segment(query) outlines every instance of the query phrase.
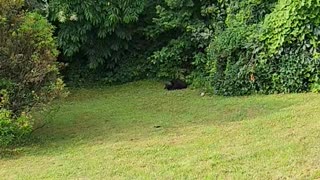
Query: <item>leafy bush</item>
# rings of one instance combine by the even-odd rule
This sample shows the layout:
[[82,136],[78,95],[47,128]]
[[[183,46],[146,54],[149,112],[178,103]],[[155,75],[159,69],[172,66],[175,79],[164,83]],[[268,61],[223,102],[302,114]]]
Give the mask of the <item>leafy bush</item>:
[[318,49],[318,38],[320,34],[320,28],[319,30],[320,20],[320,13],[319,9],[320,5],[320,2],[316,0],[298,1],[300,0],[280,0],[277,4],[273,12],[265,18],[264,25],[263,23],[265,32],[259,37],[263,43],[267,48],[268,51],[266,53],[270,56],[281,53],[286,48],[294,48],[298,50],[302,48],[303,52],[309,50],[310,53],[316,53]]
[[[270,75],[272,75],[271,79],[272,85],[271,87],[272,91],[268,93],[295,93],[306,92],[310,91],[311,85],[319,82],[319,75],[320,62],[318,59],[314,59],[307,55],[303,54],[299,55],[293,54],[286,54],[281,56],[277,63],[274,63],[272,71],[269,71]],[[268,88],[263,88],[266,89]]]
[[248,36],[250,36],[252,31],[249,30],[256,27],[252,27],[241,26],[239,27],[232,27],[228,28],[217,35],[208,48],[208,53],[209,57],[212,61],[210,72],[213,78],[212,80],[212,85],[216,94],[225,95],[243,95],[250,94],[254,90],[252,84],[252,80],[250,79],[251,71],[251,64],[250,53],[248,53],[247,44],[249,44]]
[[[208,70],[208,75],[211,79],[206,80],[210,82],[215,94],[224,95],[245,95],[250,94],[256,91],[255,83],[256,79],[253,75],[254,69],[253,65],[255,61],[254,56],[257,46],[255,42],[256,34],[259,34],[259,22],[264,20],[264,15],[270,12],[274,1],[231,1],[225,4],[227,13],[217,29],[214,37],[207,48],[207,53],[209,62],[206,66]],[[265,11],[258,11],[255,9],[259,9],[263,7]]]
[[[221,31],[217,33],[215,37],[208,48],[209,61],[214,63],[208,63],[209,66],[212,86],[214,87],[215,93],[223,95],[245,95],[253,93],[286,93],[297,92],[318,91],[319,77],[318,39],[320,34],[318,28],[320,22],[318,9],[319,3],[311,0],[307,2],[301,1],[292,1],[282,0],[278,2],[272,1],[253,1],[231,2],[228,6],[228,14]],[[268,7],[263,11],[257,11],[262,7]]]
[[145,0],[110,0],[112,1],[102,0],[97,2],[89,0],[53,0],[49,2],[50,21],[57,26],[57,30],[58,44],[62,51],[60,60],[69,64],[63,72],[66,78],[66,82],[72,85],[84,85],[92,83],[120,83],[148,77],[146,76],[151,73],[145,72],[150,69],[150,64],[146,60],[153,50],[152,44],[145,35],[145,28],[152,22],[153,14],[155,14],[155,6],[160,0],[153,1]]
[[32,131],[32,119],[24,113],[20,116],[14,119],[12,118],[13,114],[8,110],[4,109],[0,109],[0,147],[5,146],[9,144],[15,140],[19,139],[26,135]]
[[0,103],[0,139],[3,139],[2,144],[6,144],[29,132],[32,127],[32,119],[29,112],[34,108],[39,107],[50,102],[54,99],[64,94],[64,82],[59,78],[58,65],[56,61],[56,57],[58,53],[54,38],[52,37],[53,31],[53,27],[40,15],[36,13],[27,13],[22,9],[23,1],[0,1],[1,12],[0,17],[0,93],[1,100]]
[[317,86],[319,82],[319,55],[318,40],[320,36],[320,31],[319,29],[320,21],[318,8],[320,7],[320,3],[312,0],[306,1],[292,1],[282,0],[277,3],[273,12],[265,18],[262,26],[263,30],[258,36],[260,47],[256,63],[256,75],[258,80],[257,83],[259,91],[266,93],[283,93],[300,92],[317,91]]
[[[188,66],[190,66],[190,57],[187,56],[188,53],[187,50],[190,50],[192,44],[185,39],[180,38],[176,40],[172,40],[167,46],[162,48],[161,50],[154,52],[154,53],[149,59],[157,71],[156,73],[158,78],[181,78],[185,74],[188,69]],[[191,52],[193,51],[188,51]]]
[[[123,58],[126,54],[132,54],[140,47],[136,46],[133,46],[136,37],[140,37],[137,33],[138,29],[135,24],[138,23],[139,16],[143,11],[146,5],[146,1],[134,0],[120,0],[112,1],[102,0],[98,1],[86,0],[53,0],[49,2],[50,20],[57,25],[57,30],[58,44],[62,50],[64,58],[68,62],[74,66],[80,65],[83,70],[82,74],[86,73],[86,71],[92,72],[99,76],[99,78],[103,78],[115,68],[126,62]],[[98,74],[103,70],[106,74]],[[92,77],[89,73],[85,76]],[[93,71],[92,69],[97,69],[97,71]],[[71,76],[70,78],[74,79],[76,78]]]
[[319,77],[320,73],[319,70],[320,66],[320,62],[318,58],[313,57],[313,55],[307,52],[302,51],[298,52],[294,49],[293,51],[288,50],[284,50],[286,53],[267,59],[262,58],[257,60],[254,65],[255,87],[257,92],[268,94],[277,93],[297,93],[313,91],[314,92],[318,92]]
[[153,55],[148,58],[156,71],[157,78],[185,78],[188,76],[190,81],[192,81],[196,74],[201,74],[195,71],[199,70],[202,71],[200,66],[204,66],[203,62],[205,58],[203,55],[208,45],[213,34],[213,29],[208,24],[212,21],[217,22],[220,17],[214,17],[214,11],[216,10],[215,5],[219,6],[221,3],[212,3],[208,1],[196,2],[189,0],[169,0],[159,4],[156,8],[157,14],[153,21],[155,23],[148,27],[148,36],[163,43],[153,52]]

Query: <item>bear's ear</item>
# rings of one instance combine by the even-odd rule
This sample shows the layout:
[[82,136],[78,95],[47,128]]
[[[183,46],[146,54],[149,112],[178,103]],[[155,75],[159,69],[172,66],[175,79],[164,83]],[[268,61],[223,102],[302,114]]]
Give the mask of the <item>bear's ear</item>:
[[171,89],[173,85],[172,82],[169,82],[165,83],[165,88],[164,89],[170,90]]

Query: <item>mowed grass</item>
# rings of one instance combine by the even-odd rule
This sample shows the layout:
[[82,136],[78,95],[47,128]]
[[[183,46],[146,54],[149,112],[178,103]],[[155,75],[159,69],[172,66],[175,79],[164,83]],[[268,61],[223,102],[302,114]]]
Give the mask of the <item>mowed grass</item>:
[[162,84],[148,81],[143,81],[120,86],[90,89],[83,89],[72,91],[72,95],[65,100],[57,103],[61,106],[60,110],[54,117],[54,121],[46,127],[34,134],[36,142],[13,150],[12,155],[0,158],[0,179],[316,179],[320,177],[320,95],[314,94],[302,94],[238,97],[201,97],[198,91],[192,90],[174,91],[170,92],[163,90]]

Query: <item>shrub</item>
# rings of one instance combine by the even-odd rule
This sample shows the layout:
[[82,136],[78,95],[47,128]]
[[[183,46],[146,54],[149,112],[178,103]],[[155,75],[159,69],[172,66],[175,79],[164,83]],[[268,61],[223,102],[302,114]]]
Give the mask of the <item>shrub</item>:
[[197,81],[197,86],[202,83],[197,80],[197,76],[204,66],[203,62],[207,59],[203,55],[207,47],[214,32],[212,27],[208,25],[212,22],[217,23],[223,15],[223,11],[216,18],[215,13],[219,9],[215,6],[221,6],[222,3],[205,1],[175,0],[168,0],[156,6],[156,16],[153,20],[154,24],[148,28],[148,36],[153,39],[162,42],[148,59],[152,64],[158,78],[168,78],[172,79],[177,78],[188,78],[190,82]]
[[320,72],[319,71],[320,67],[320,63],[319,59],[313,57],[312,54],[305,52],[300,52],[300,53],[285,51],[288,53],[266,60],[260,60],[256,62],[254,70],[255,72],[256,81],[255,83],[257,91],[263,93],[267,94],[278,93],[292,93],[311,92],[309,91],[317,92],[318,88]]
[[277,54],[281,54],[286,48],[293,48],[297,50],[301,49],[301,47],[303,51],[308,51],[311,53],[318,53],[318,45],[319,43],[317,39],[320,35],[320,31],[319,27],[320,23],[320,2],[316,0],[309,0],[305,1],[295,0],[280,0],[277,4],[273,12],[265,18],[263,25],[265,32],[259,37],[268,50],[266,52],[269,57]]
[[[312,91],[316,93],[319,89],[319,52],[318,41],[320,34],[319,26],[320,22],[318,8],[320,5],[316,0],[302,1],[280,0],[282,1],[252,1],[230,2],[228,5],[228,13],[225,24],[215,36],[208,48],[208,56],[209,62],[207,66],[211,83],[214,88],[216,94],[225,95],[245,95],[255,93],[281,93],[304,92]],[[261,7],[265,7],[263,11]]]
[[28,134],[32,131],[32,119],[24,113],[22,113],[19,117],[15,118],[11,118],[14,116],[13,115],[9,110],[4,109],[0,109],[0,147],[5,146],[11,143],[15,140],[19,139]]
[[0,2],[0,77],[0,91],[1,100],[0,105],[1,109],[0,114],[0,139],[3,139],[2,144],[7,144],[30,131],[32,127],[32,119],[29,112],[34,108],[37,108],[50,102],[54,99],[64,94],[64,83],[59,77],[58,65],[56,59],[58,53],[55,41],[53,37],[53,27],[40,15],[36,13],[25,12],[22,8],[23,1],[1,1]]
[[142,77],[146,74],[145,69],[149,67],[146,63],[147,54],[142,57],[137,54],[144,54],[150,50],[150,44],[143,34],[143,30],[147,23],[152,21],[152,13],[154,13],[154,4],[158,1],[140,0],[101,0],[97,1],[87,0],[51,0],[49,3],[49,20],[57,27],[56,31],[59,48],[62,50],[61,61],[66,62],[70,65],[64,72],[66,83],[73,85],[84,85],[92,83],[118,83],[131,81]]
[[319,80],[319,44],[320,32],[319,28],[320,23],[319,12],[320,3],[314,0],[302,1],[296,0],[292,1],[282,0],[277,3],[273,12],[266,16],[262,26],[263,32],[258,35],[258,39],[260,46],[260,48],[255,66],[257,79],[258,79],[257,84],[259,91],[266,93],[284,93],[317,91]]
[[218,33],[216,37],[208,47],[208,54],[209,58],[212,62],[211,64],[210,73],[213,78],[211,79],[215,94],[224,95],[244,95],[249,94],[255,89],[252,85],[252,80],[250,79],[251,71],[251,63],[250,54],[247,53],[251,50],[246,48],[249,43],[248,35],[250,36],[254,27],[244,26],[240,26],[238,27],[230,27],[220,33]]

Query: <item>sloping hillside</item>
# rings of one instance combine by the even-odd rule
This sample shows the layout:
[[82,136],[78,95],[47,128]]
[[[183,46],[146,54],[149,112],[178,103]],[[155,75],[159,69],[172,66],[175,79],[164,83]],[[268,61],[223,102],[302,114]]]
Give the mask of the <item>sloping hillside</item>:
[[320,178],[320,96],[316,94],[304,94],[282,95],[239,97],[201,97],[198,91],[189,90],[168,92],[163,89],[162,84],[147,81],[112,87],[75,90],[67,100],[56,103],[61,106],[52,123],[36,133],[36,142],[14,150],[10,154],[0,160],[0,177],[6,179],[103,179],[107,178],[120,179],[200,179],[206,178],[231,179],[243,179]]

